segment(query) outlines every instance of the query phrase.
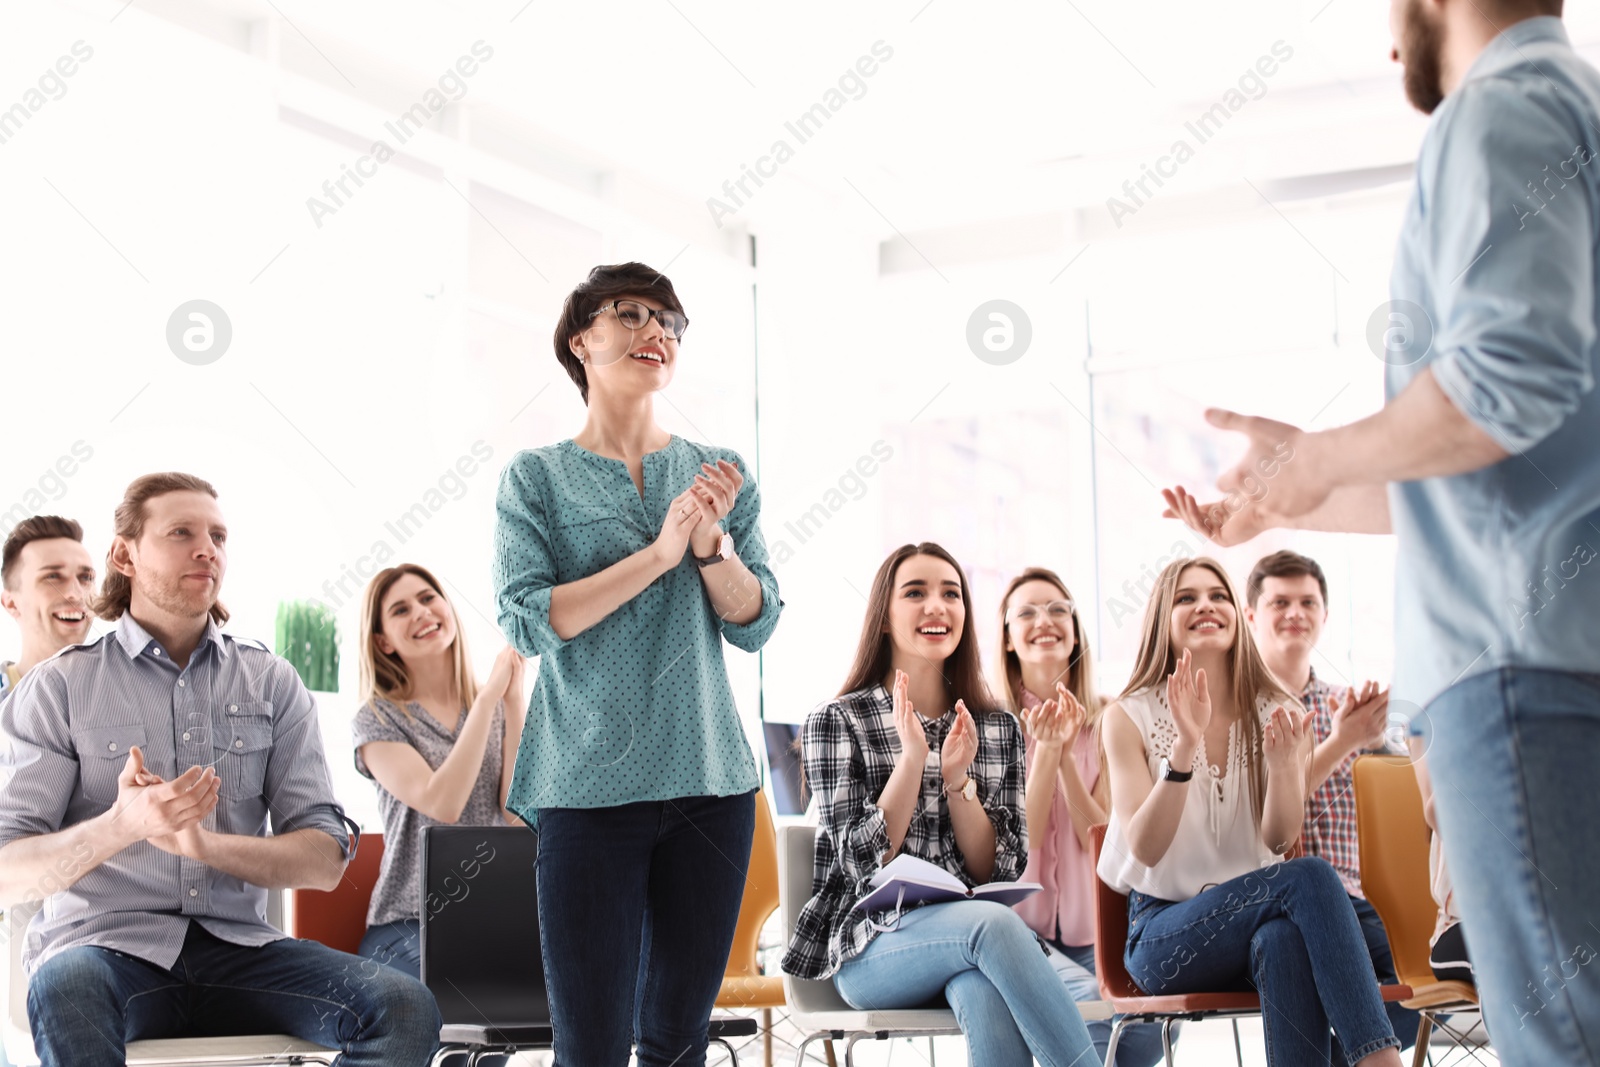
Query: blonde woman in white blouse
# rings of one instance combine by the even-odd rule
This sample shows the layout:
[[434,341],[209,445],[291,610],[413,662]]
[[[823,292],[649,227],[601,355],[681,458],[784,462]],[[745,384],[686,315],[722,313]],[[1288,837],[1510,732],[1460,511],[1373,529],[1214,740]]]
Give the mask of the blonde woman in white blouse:
[[1238,598],[1221,564],[1205,557],[1175,561],[1163,570],[1146,608],[1141,648],[1129,686],[1103,715],[1113,808],[1097,873],[1128,898],[1129,935],[1124,957],[1131,976],[1148,995],[1254,989],[1261,995],[1268,1064],[1275,1066],[1322,1064],[1399,1067],[1401,1061],[1355,913],[1332,866],[1320,858],[1281,859],[1301,833],[1310,738],[1309,717],[1271,674],[1239,618]]

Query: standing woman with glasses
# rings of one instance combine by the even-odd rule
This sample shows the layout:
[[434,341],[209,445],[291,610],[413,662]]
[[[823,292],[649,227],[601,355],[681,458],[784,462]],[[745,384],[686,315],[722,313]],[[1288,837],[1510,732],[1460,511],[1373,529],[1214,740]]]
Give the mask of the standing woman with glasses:
[[[999,666],[1007,707],[1021,721],[1026,739],[1028,865],[1018,880],[1042,884],[1043,890],[1013,907],[1049,947],[1049,961],[1075,1003],[1100,1000],[1095,964],[1095,874],[1089,840],[1090,829],[1107,821],[1111,801],[1101,738],[1101,700],[1094,688],[1092,658],[1071,593],[1054,570],[1032,566],[1011,580],[1002,597]],[[1116,1067],[1148,1067],[1163,1057],[1160,1030],[1151,1024],[1126,1027],[1117,1046]],[[1105,1062],[1112,1031],[1111,1021],[1095,1020],[1086,1023],[1100,1063]]]
[[537,872],[538,914],[559,1067],[624,1067],[635,1043],[639,1067],[696,1067],[705,1061],[708,1022],[731,949],[754,831],[757,770],[727,682],[722,641],[754,653],[770,638],[782,606],[759,526],[760,495],[736,452],[671,436],[656,423],[652,400],[673,378],[688,319],[669,279],[640,263],[596,267],[566,299],[554,338],[555,354],[588,405],[587,421],[577,437],[517,454],[504,469],[498,492],[493,568],[499,624],[520,653],[541,657],[507,806],[541,833]]

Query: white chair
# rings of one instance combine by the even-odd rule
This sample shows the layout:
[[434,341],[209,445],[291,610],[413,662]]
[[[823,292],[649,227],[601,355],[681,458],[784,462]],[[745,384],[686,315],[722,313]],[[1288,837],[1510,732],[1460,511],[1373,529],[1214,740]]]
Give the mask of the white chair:
[[[339,1051],[284,1035],[262,1035],[148,1040],[129,1043],[126,1050],[128,1067],[268,1067],[291,1064],[332,1064]],[[7,1011],[3,1026],[3,1042],[6,1056],[14,1067],[37,1067],[41,1063],[33,1044],[26,1009],[27,978],[21,963],[26,926],[39,907],[38,903],[6,908],[0,933],[7,941]],[[269,894],[268,920],[281,929],[281,896],[275,891]]]
[[[947,1009],[862,1010],[849,1007],[830,980],[807,980],[784,974],[783,981],[792,1021],[805,1035],[796,1053],[796,1067],[802,1067],[808,1045],[820,1040],[845,1040],[845,1067],[854,1067],[853,1048],[859,1040],[930,1036],[957,1036],[962,1033],[953,1012]],[[780,827],[778,851],[781,919],[786,943],[792,940],[801,909],[812,896],[816,828],[805,824]],[[1110,1018],[1110,1008],[1099,1001],[1078,1004],[1084,1019]]]

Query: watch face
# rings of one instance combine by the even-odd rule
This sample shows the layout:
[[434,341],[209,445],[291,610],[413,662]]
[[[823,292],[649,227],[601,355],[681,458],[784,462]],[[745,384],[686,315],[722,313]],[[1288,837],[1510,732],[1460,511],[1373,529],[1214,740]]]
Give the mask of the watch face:
[[975,779],[969,777],[961,792],[964,798],[970,801],[976,797],[977,789],[977,784]]

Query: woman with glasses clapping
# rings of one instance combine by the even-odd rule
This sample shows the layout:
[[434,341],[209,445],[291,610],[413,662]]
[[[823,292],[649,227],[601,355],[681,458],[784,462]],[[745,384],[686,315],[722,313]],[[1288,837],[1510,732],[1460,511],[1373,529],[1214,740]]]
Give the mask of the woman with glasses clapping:
[[[1042,884],[1045,888],[1014,908],[1049,947],[1049,960],[1075,1002],[1100,999],[1095,968],[1094,866],[1089,845],[1089,829],[1107,821],[1111,802],[1100,733],[1102,704],[1094,689],[1092,656],[1073,600],[1062,579],[1053,570],[1031,566],[1010,581],[1001,599],[1000,672],[1006,706],[1021,721],[1026,739],[1028,864],[1019,880]],[[1159,1027],[1135,1024],[1124,1031],[1117,1048],[1116,1067],[1147,1067],[1163,1057]],[[1113,1026],[1110,1020],[1087,1021],[1099,1063],[1105,1062]]]
[[733,450],[688,441],[664,431],[655,420],[652,402],[676,372],[688,318],[669,279],[640,263],[596,267],[566,299],[554,338],[555,354],[587,403],[587,422],[573,439],[516,454],[504,470],[498,491],[494,567],[499,623],[515,648],[540,660],[507,806],[539,831],[537,902],[557,1064],[623,1067],[636,1038],[639,1067],[691,1067],[705,1063],[708,1022],[731,948],[754,831],[757,768],[733,702],[721,642],[754,652],[769,639],[782,607],[759,526],[760,497],[742,459]]

